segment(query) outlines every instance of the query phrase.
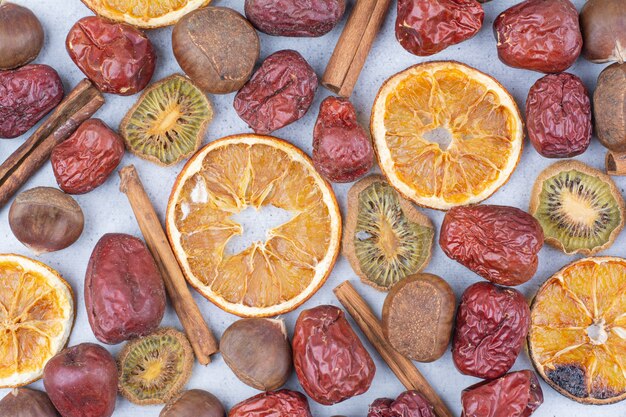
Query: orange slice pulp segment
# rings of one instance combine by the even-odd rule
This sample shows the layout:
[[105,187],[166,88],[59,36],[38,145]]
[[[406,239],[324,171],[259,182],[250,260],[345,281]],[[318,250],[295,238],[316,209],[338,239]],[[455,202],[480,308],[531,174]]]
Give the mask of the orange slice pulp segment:
[[[323,284],[331,270],[338,253],[341,233],[341,220],[337,204],[331,188],[314,169],[308,157],[292,145],[274,138],[254,135],[228,137],[211,143],[194,156],[180,174],[171,196],[167,216],[167,227],[173,247],[190,283],[206,297],[225,310],[243,316],[272,316],[292,310],[306,300]],[[258,241],[237,253],[228,250],[228,244],[233,237],[244,234],[243,228],[232,216],[250,207],[258,208],[270,205],[290,213],[292,218],[285,223],[269,230],[265,241]]]

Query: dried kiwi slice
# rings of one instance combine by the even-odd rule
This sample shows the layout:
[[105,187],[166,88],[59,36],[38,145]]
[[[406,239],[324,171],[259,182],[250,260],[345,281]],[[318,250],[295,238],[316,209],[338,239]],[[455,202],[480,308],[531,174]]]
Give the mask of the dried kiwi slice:
[[167,166],[174,164],[194,153],[200,145],[208,124],[214,115],[210,102],[204,93],[186,77],[175,74],[154,84],[145,90],[137,102],[128,112],[120,125],[120,132],[124,139],[129,150],[142,158]]
[[562,161],[552,165],[542,172],[534,184],[529,212],[538,219],[544,231],[545,241],[571,255],[577,253],[588,255],[594,254],[611,246],[624,225],[624,201],[619,191],[610,177],[597,170],[577,161]]
[[170,328],[163,328],[144,337],[133,340],[126,344],[118,358],[118,366],[119,378],[118,387],[121,395],[133,403],[141,405],[158,404],[163,404],[179,393],[188,381],[190,377],[194,359],[191,346],[185,335],[176,329]]
[[427,217],[415,209],[412,204],[397,193],[382,176],[374,175],[361,180],[352,187],[348,195],[348,214],[346,228],[343,238],[343,250],[354,270],[364,283],[381,290],[389,290],[394,284],[408,276],[420,272],[430,260],[434,235],[433,225]]

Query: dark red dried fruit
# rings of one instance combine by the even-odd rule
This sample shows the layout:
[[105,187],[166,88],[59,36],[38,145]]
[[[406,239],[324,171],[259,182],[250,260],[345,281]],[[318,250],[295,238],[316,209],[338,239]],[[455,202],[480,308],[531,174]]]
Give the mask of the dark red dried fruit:
[[367,417],[436,417],[433,406],[418,391],[406,391],[398,396],[396,400],[385,398],[377,399],[370,405]]
[[89,192],[104,183],[120,162],[124,154],[125,148],[122,138],[99,119],[89,119],[83,123],[68,139],[55,147],[50,158],[54,174],[59,187],[68,194],[81,194]]
[[343,401],[354,396],[362,394],[369,389],[376,370],[373,360],[359,339],[350,326],[343,313],[339,308],[325,304],[302,312],[296,322],[292,344],[295,370],[302,387],[311,398],[321,404],[330,405]]
[[526,103],[526,111],[527,129],[531,142],[535,148],[542,156],[550,158],[568,158],[581,154],[586,151],[590,143],[592,131],[591,102],[587,91],[581,79],[574,75],[567,73],[561,73],[546,76],[540,79],[531,87]]
[[519,285],[531,279],[537,270],[538,262],[537,254],[543,246],[544,236],[541,226],[535,218],[522,210],[513,207],[490,205],[475,205],[477,206],[458,207],[451,209],[446,215],[442,224],[439,243],[446,255],[488,280],[498,284],[512,286]]
[[543,402],[543,393],[536,376],[533,372],[526,370],[508,374],[496,380],[479,383],[469,387],[463,391],[461,399],[463,408],[462,417],[529,417]]
[[65,349],[48,361],[44,369],[43,382],[46,391],[55,407],[63,417],[110,417],[113,413],[115,408],[117,395],[118,375],[116,361],[107,350],[97,344],[89,343],[84,343]]
[[30,129],[49,112],[59,104],[63,98],[64,94],[63,86],[58,74],[54,69],[46,65],[31,64],[11,71],[0,71],[0,138],[13,138],[21,135]]
[[500,287],[490,283],[480,282],[470,286],[463,294],[457,313],[455,330],[452,348],[453,360],[460,373],[486,379],[493,379],[501,376],[508,372],[515,362],[522,348],[530,326],[530,310],[527,302],[523,295],[515,289]]
[[299,392],[283,389],[284,390],[265,392],[257,395],[241,402],[234,406],[230,411],[228,417],[311,417],[309,406],[306,397]]
[[256,133],[265,134],[270,133],[300,119],[308,110],[314,98],[318,85],[318,79],[313,69],[298,52],[291,50],[283,50],[268,56],[252,77],[235,96],[234,105],[235,109],[239,115]]
[[507,65],[514,67],[549,73],[556,73],[564,71],[572,65],[580,54],[582,47],[582,40],[577,9],[569,0],[526,0],[506,10],[497,17],[494,23],[494,30],[497,41],[497,47],[499,58]]
[[357,123],[355,108],[347,98],[328,97],[320,104],[320,110],[313,134],[313,161],[316,169],[331,182],[351,182],[357,180],[368,172],[373,165],[374,155],[371,142],[365,130]]
[[132,236],[123,234],[106,234],[97,243],[90,258],[85,278],[84,296],[89,322],[96,338],[104,343],[114,344],[150,333],[158,327],[163,317],[166,303],[164,286],[160,273],[150,252],[141,240]]
[[303,37],[316,37],[324,35],[333,29],[340,21],[345,11],[346,5],[346,0],[310,0],[304,2],[300,0],[245,0],[245,11],[247,19],[260,31],[271,35],[280,36]]
[[476,0],[398,0],[396,26],[396,38],[407,51],[419,56],[427,56],[437,53],[450,46],[464,41],[476,35],[482,26],[484,14],[481,4]]
[[97,16],[91,16],[80,19],[70,30],[66,39],[66,48],[71,58],[83,73],[103,92],[122,95],[132,95],[144,89],[151,79],[156,65],[156,55],[152,44],[146,35],[132,26],[122,23],[116,23]]

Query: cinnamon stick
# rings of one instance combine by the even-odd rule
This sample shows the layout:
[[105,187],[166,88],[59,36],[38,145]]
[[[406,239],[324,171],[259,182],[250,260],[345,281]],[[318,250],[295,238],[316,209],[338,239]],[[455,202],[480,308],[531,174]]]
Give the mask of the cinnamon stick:
[[618,176],[626,176],[626,152],[620,152],[608,151],[606,155],[605,163],[607,175]]
[[84,121],[92,116],[104,103],[104,97],[88,79],[84,79],[71,91],[44,122],[0,167],[0,207],[4,206],[8,201],[19,189],[47,160],[55,146],[67,139],[80,125]]
[[415,390],[421,392],[432,405],[438,417],[453,417],[453,415],[432,387],[415,366],[412,361],[398,353],[389,343],[386,339],[379,321],[367,304],[354,288],[349,281],[345,281],[334,289],[335,295],[351,316],[376,350],[405,387],[409,390]]
[[322,78],[322,84],[327,88],[342,97],[349,97],[352,93],[371,48],[383,22],[391,0],[357,0],[352,12],[340,37],[333,53],[328,63]]
[[123,168],[119,173],[121,180],[120,189],[128,198],[146,243],[152,254],[162,275],[167,292],[177,315],[191,344],[199,363],[206,365],[210,363],[210,356],[218,351],[217,341],[205,321],[189,290],[185,279],[154,208],[146,192],[134,166],[130,165]]

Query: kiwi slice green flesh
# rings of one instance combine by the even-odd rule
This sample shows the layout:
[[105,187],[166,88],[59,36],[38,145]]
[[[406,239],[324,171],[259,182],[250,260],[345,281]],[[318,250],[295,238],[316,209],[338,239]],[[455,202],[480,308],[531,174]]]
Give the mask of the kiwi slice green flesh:
[[564,161],[553,165],[541,174],[536,183],[531,204],[531,212],[538,220],[542,226],[547,242],[559,247],[567,254],[581,253],[589,255],[596,253],[610,246],[624,226],[624,201],[610,177],[582,163],[575,161]]
[[371,176],[359,182],[350,190],[347,229],[344,239],[344,250],[354,269],[364,282],[382,290],[388,290],[399,281],[422,270],[430,260],[434,233],[433,225],[426,216],[419,212],[380,176]]
[[213,115],[211,104],[205,94],[186,77],[176,74],[154,84],[145,91],[134,106],[129,111],[120,125],[120,132],[124,139],[129,150],[133,153],[145,159],[167,166],[174,164],[194,153],[200,145],[208,124]]
[[123,349],[118,359],[119,383],[119,391],[124,397],[133,403],[141,405],[158,404],[164,404],[182,390],[190,377],[194,359],[192,349],[185,335],[179,331],[171,328],[163,328],[147,336],[130,341]]

